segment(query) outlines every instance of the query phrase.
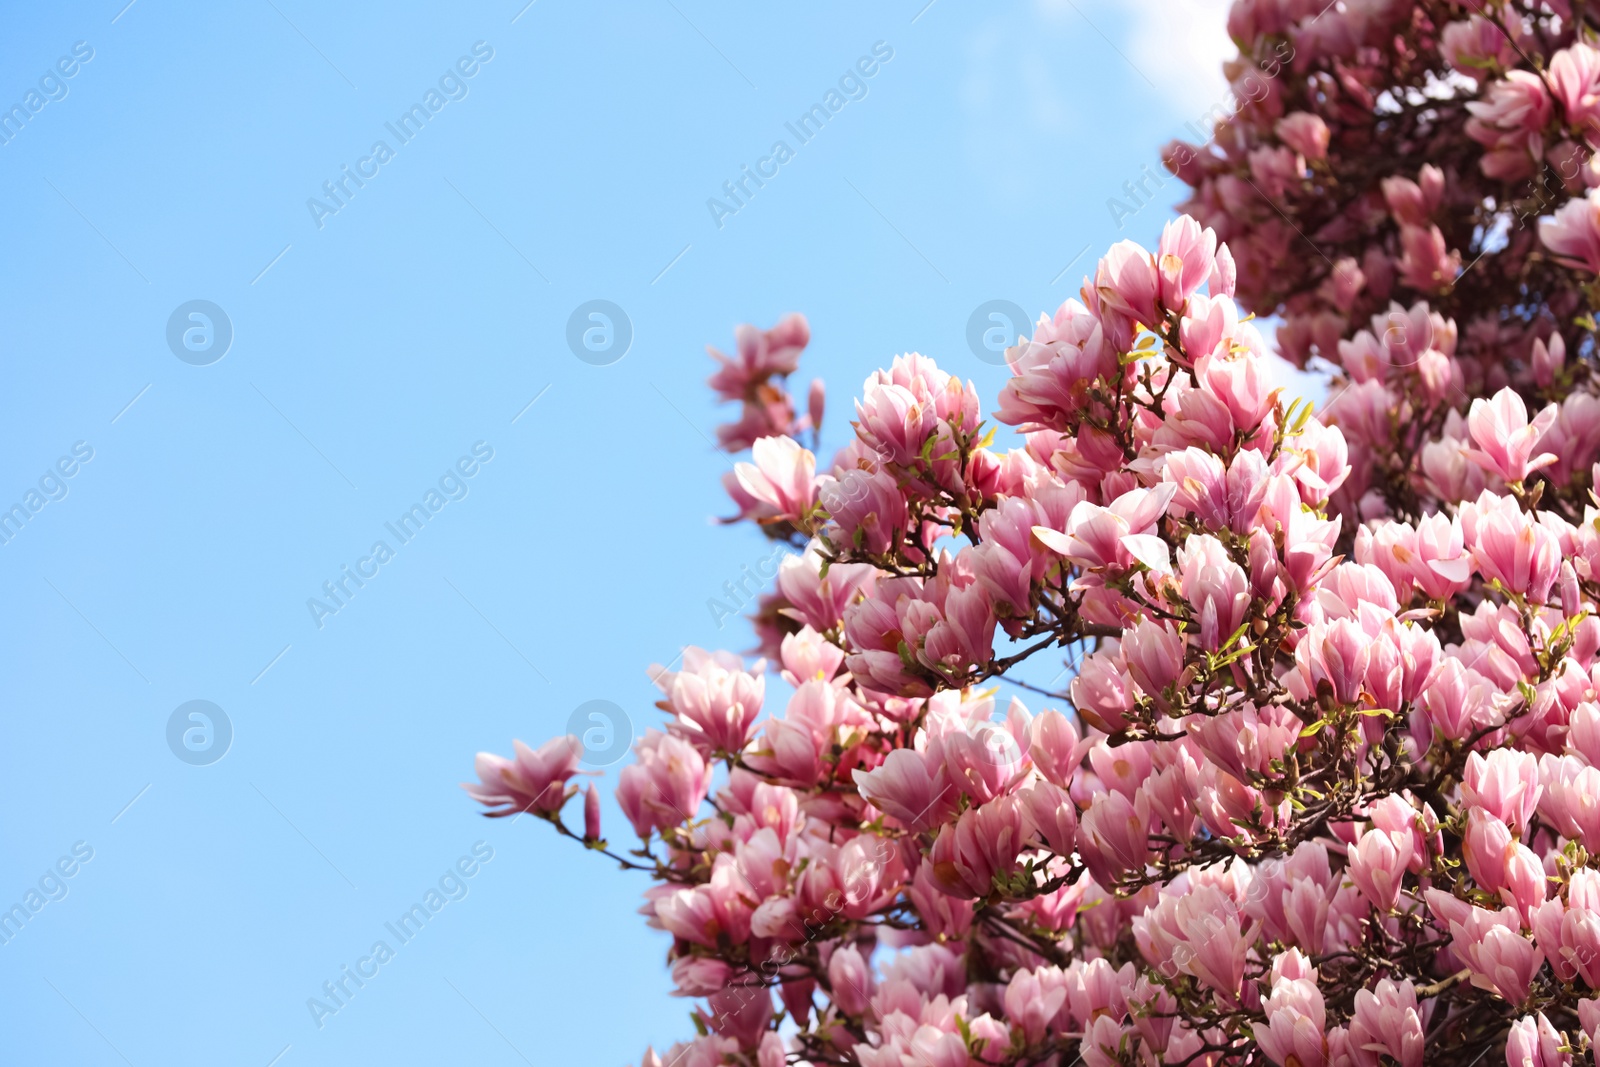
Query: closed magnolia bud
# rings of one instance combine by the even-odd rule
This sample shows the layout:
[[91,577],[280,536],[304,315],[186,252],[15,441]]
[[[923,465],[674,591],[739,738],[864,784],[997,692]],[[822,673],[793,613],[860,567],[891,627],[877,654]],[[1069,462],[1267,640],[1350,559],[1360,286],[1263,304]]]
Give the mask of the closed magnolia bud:
[[1063,789],[1047,781],[1040,781],[1017,794],[1040,837],[1051,850],[1062,856],[1071,856],[1075,846],[1079,822],[1076,807]]
[[1513,1023],[1507,1036],[1506,1059],[1508,1067],[1571,1067],[1572,1055],[1561,1050],[1570,1047],[1567,1036],[1557,1030],[1542,1011],[1535,1016],[1526,1016]]
[[1515,842],[1503,855],[1503,882],[1501,890],[1502,899],[1514,906],[1526,917],[1546,901],[1548,882],[1543,865],[1530,848]]
[[1464,771],[1461,789],[1464,804],[1480,806],[1505,823],[1519,836],[1524,832],[1542,794],[1538,757],[1532,753],[1501,748],[1493,750],[1486,757],[1475,751],[1470,754]]
[[1183,669],[1185,647],[1183,638],[1168,627],[1153,620],[1144,620],[1134,627],[1121,647],[1128,671],[1139,688],[1148,696],[1158,697],[1177,680]]
[[1262,1006],[1267,1024],[1255,1024],[1254,1034],[1262,1049],[1272,1061],[1282,1067],[1294,1064],[1303,1067],[1322,1067],[1326,1062],[1326,1018],[1323,997],[1314,979],[1277,979],[1273,984],[1271,993]]
[[1097,882],[1110,886],[1120,874],[1143,869],[1150,855],[1149,831],[1150,821],[1150,802],[1141,791],[1132,802],[1120,792],[1108,792],[1096,795],[1080,821],[1079,852]]
[[1581,1026],[1584,1032],[1589,1038],[1591,1046],[1600,1046],[1600,998],[1594,999],[1583,999],[1578,1002],[1578,1013]]
[[1311,162],[1320,162],[1326,158],[1331,134],[1326,122],[1318,116],[1305,112],[1294,112],[1277,122],[1276,131],[1284,143]]
[[874,990],[874,983],[869,965],[855,945],[848,945],[834,950],[828,964],[827,971],[832,1000],[839,1011],[848,1016],[859,1017],[866,1012]]
[[1505,859],[1514,842],[1513,835],[1504,823],[1481,807],[1474,807],[1468,810],[1468,822],[1463,838],[1462,850],[1469,872],[1479,887],[1497,894],[1505,884]]
[[1571,715],[1567,740],[1569,748],[1579,754],[1591,765],[1600,766],[1600,704],[1588,700],[1576,706]]
[[591,782],[587,787],[585,795],[585,841],[597,841],[601,839],[601,826],[600,797],[595,785]]
[[813,379],[810,385],[808,393],[808,411],[814,433],[819,432],[823,418],[825,406],[825,386],[822,379]]
[[1385,913],[1393,910],[1398,901],[1403,879],[1413,853],[1413,840],[1410,831],[1398,833],[1374,827],[1364,833],[1348,854],[1350,876],[1358,888],[1379,911]]
[[1036,768],[1045,779],[1064,789],[1070,787],[1072,779],[1083,757],[1085,746],[1071,720],[1057,710],[1046,708],[1029,723],[1029,754]]

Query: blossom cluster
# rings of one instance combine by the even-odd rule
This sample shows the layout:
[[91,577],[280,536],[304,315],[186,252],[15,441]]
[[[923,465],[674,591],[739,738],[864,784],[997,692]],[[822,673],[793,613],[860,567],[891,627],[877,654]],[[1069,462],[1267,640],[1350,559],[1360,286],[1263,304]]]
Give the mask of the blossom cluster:
[[1313,0],[1237,0],[1227,25],[1242,54],[1226,67],[1241,103],[1203,148],[1175,141],[1163,152],[1169,168],[1194,189],[1181,208],[1215,230],[1237,257],[1239,301],[1257,314],[1282,316],[1278,347],[1289,360],[1337,369],[1336,396],[1323,417],[1345,431],[1354,470],[1335,505],[1348,519],[1413,518],[1503,484],[1501,474],[1461,460],[1471,441],[1461,420],[1469,401],[1511,386],[1531,408],[1559,400],[1556,435],[1547,443],[1559,466],[1546,480],[1569,521],[1580,520],[1600,446],[1600,413],[1588,385],[1600,251],[1600,50],[1594,46],[1599,19],[1583,2],[1389,0],[1327,4]]
[[797,370],[799,358],[810,341],[810,327],[802,315],[790,315],[768,331],[744,324],[736,330],[736,353],[732,357],[708,346],[708,352],[720,367],[708,380],[720,401],[741,403],[740,419],[717,428],[720,447],[735,452],[750,448],[760,437],[798,435],[821,424],[824,394],[821,380],[813,380],[808,395],[809,414],[796,417],[794,403],[785,385],[787,377]]
[[[652,669],[666,723],[640,738],[615,793],[637,847],[615,848],[603,837],[596,789],[583,790],[581,831],[567,823],[584,749],[574,736],[479,759],[472,795],[494,815],[529,814],[647,878],[645,919],[667,935],[676,994],[693,1000],[694,1037],[644,1058],[645,1067],[1119,1065],[1339,1067],[1504,1061],[1511,1067],[1559,1067],[1591,1061],[1600,1039],[1600,604],[1600,386],[1590,373],[1600,257],[1600,51],[1584,0],[1235,0],[1228,28],[1242,49],[1233,76],[1275,70],[1204,147],[1170,146],[1168,163],[1195,191],[1153,252],[1125,241],[1107,252],[1081,290],[1006,352],[1011,375],[987,414],[976,387],[912,352],[864,381],[848,441],[830,460],[816,455],[822,386],[801,419],[783,386],[810,339],[803,317],[741,332],[710,384],[742,414],[718,435],[730,452],[750,451],[725,481],[739,518],[797,546],[754,616],[761,658],[690,648],[676,670]],[[1257,314],[1282,316],[1276,346],[1291,361],[1332,369],[1322,411],[1273,389]],[[1072,673],[1065,690],[1038,684],[1065,654]]]
[[[1235,303],[1235,260],[1213,233],[1187,217],[1168,226],[1155,253],[1124,242],[1099,262],[1094,279],[1014,348],[995,419],[1016,429],[1020,447],[997,450],[974,388],[913,353],[867,379],[856,407],[855,436],[825,471],[792,436],[759,438],[735,477],[762,514],[811,540],[777,575],[768,663],[691,648],[678,671],[655,671],[668,724],[642,738],[616,792],[641,847],[617,860],[652,874],[645,913],[673,937],[672,974],[705,1033],[655,1063],[1063,1064],[1172,1063],[1421,1064],[1426,1051],[1508,1041],[1543,1063],[1565,1062],[1600,1019],[1600,876],[1587,862],[1600,847],[1600,709],[1591,680],[1600,634],[1592,609],[1600,546],[1592,507],[1580,525],[1539,504],[1557,421],[1549,408],[1531,420],[1515,390],[1473,401],[1464,422],[1478,495],[1413,524],[1380,517],[1349,530],[1330,502],[1354,473],[1344,432],[1267,386],[1265,341]],[[502,814],[528,810],[560,826],[583,748],[570,736],[507,760],[482,755],[474,795]],[[1049,648],[1085,649],[1062,709],[1010,700],[1001,715],[992,681]],[[772,674],[791,692],[783,711],[761,718]],[[606,850],[591,789],[583,841]]]

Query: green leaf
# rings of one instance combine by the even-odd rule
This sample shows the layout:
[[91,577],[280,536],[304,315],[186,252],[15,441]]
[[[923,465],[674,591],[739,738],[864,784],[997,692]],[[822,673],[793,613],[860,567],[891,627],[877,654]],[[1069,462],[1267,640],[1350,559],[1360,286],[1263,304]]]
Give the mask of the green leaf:
[[1212,666],[1213,670],[1229,665],[1254,650],[1256,646],[1247,643],[1230,653],[1214,660]]
[[1284,413],[1283,424],[1286,427],[1291,426],[1295,418],[1297,410],[1304,400],[1297,398],[1291,402],[1288,410]]
[[1223,651],[1240,639],[1248,630],[1252,624],[1248,619],[1223,643],[1218,652]]

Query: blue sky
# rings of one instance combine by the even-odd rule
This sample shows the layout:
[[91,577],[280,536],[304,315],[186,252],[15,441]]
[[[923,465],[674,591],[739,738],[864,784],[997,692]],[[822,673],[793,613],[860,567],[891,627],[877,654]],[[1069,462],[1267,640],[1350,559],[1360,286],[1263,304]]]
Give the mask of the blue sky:
[[[966,348],[967,317],[986,300],[1053,310],[1114,239],[1153,241],[1180,191],[1173,181],[1119,230],[1105,204],[1221,93],[1221,0],[829,3],[721,6],[697,0],[359,5],[336,11],[300,0],[37,5],[13,16],[0,47],[0,106],[22,106],[0,151],[5,312],[0,319],[0,506],[29,510],[0,551],[5,742],[0,757],[0,908],[39,890],[39,908],[0,949],[0,1028],[15,1062],[301,1065],[361,1062],[626,1063],[689,1032],[684,1001],[669,999],[663,940],[634,915],[643,883],[532,824],[483,821],[460,789],[475,752],[553,736],[586,700],[615,701],[641,729],[657,717],[645,669],[688,644],[748,648],[744,624],[719,624],[706,602],[768,551],[754,531],[716,528],[725,460],[707,445],[720,413],[703,386],[706,343],[729,347],[735,324],[805,311],[815,336],[802,372],[830,382],[824,451],[843,443],[851,397],[870,370],[913,348],[974,379],[991,402],[1004,373]],[[568,317],[591,299],[623,308],[633,337],[623,359],[598,367],[568,349]],[[169,748],[169,720],[191,700],[220,708],[232,736],[223,758],[197,766]],[[876,48],[893,53],[804,145],[785,130]],[[305,1003],[383,940],[395,953],[320,1029]],[[781,140],[794,152],[734,215],[706,205]],[[386,928],[442,880],[451,899],[402,947]],[[370,575],[335,614],[307,609],[349,566]],[[404,545],[387,528],[433,489],[442,506]],[[389,129],[417,103],[428,117],[403,139]],[[609,797],[605,814],[613,841],[628,840]]]

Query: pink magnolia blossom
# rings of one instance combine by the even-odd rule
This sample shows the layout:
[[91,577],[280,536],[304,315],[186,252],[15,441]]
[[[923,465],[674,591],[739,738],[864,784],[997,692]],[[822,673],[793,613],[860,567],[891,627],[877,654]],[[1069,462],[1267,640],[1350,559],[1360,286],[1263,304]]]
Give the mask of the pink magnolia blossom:
[[1024,1045],[1038,1045],[1044,1041],[1066,1001],[1067,989],[1060,979],[1060,970],[1040,968],[1035,970],[1018,969],[1006,987],[1004,998],[1006,1012],[1020,1031]]
[[789,436],[762,437],[752,444],[753,463],[738,463],[735,472],[739,486],[766,510],[756,516],[762,520],[785,521],[799,524],[815,504],[817,492],[815,480],[815,457]]
[[827,970],[833,1003],[847,1015],[860,1016],[868,1009],[875,986],[875,980],[866,959],[855,945],[847,945],[835,950],[829,960]]
[[788,556],[778,566],[777,589],[792,607],[793,616],[820,632],[831,630],[841,622],[846,608],[872,589],[875,578],[874,568],[865,564],[842,564],[828,567],[826,573],[822,572],[823,561],[815,548],[808,546],[807,552],[796,556]]
[[1219,651],[1223,642],[1233,635],[1243,621],[1250,602],[1249,581],[1244,571],[1230,558],[1220,542],[1209,535],[1197,535],[1189,538],[1177,555],[1177,574],[1184,597],[1189,603],[1199,624],[1199,646],[1209,651]]
[[1421,170],[1418,182],[1399,176],[1382,179],[1381,188],[1390,212],[1398,222],[1404,225],[1421,226],[1428,225],[1440,202],[1444,184],[1444,172],[1431,164],[1425,164]]
[[[1028,726],[1029,757],[1044,779],[1063,789],[1069,787],[1088,747],[1071,720],[1057,710],[1046,708],[1032,719]],[[1597,735],[1600,735],[1600,714],[1597,714]]]
[[1327,157],[1331,132],[1325,121],[1319,116],[1305,112],[1295,112],[1278,121],[1276,128],[1278,135],[1284,142],[1311,162],[1320,162]]
[[1401,240],[1404,253],[1399,265],[1406,284],[1421,292],[1446,292],[1454,282],[1463,265],[1460,253],[1450,250],[1438,226],[1408,226],[1401,227]]
[[709,789],[711,769],[696,748],[680,738],[651,730],[634,746],[638,761],[622,770],[617,790],[619,804],[641,838],[647,838],[653,830],[664,830],[679,826],[693,818]]
[[1409,980],[1398,983],[1384,977],[1372,990],[1364,989],[1356,992],[1354,1010],[1348,1033],[1352,1056],[1359,1063],[1377,1067],[1379,1055],[1387,1055],[1404,1067],[1421,1067],[1424,1061],[1424,1029],[1414,988]]
[[1524,834],[1540,800],[1543,790],[1540,780],[1540,759],[1533,754],[1506,749],[1495,749],[1487,755],[1475,751],[1469,754],[1464,770],[1461,788],[1463,803],[1480,806],[1511,827],[1518,836]]
[[747,671],[739,657],[724,653],[711,653],[691,646],[683,652],[684,669],[678,672],[660,671],[653,678],[667,698],[666,703],[678,718],[671,729],[699,747],[708,756],[716,751],[736,753],[742,750],[753,734],[753,727],[764,701],[764,662],[758,662],[753,671]]
[[734,1040],[739,1048],[751,1050],[761,1045],[773,1016],[771,994],[764,987],[730,987],[707,997],[707,1010],[698,1013],[699,1019],[715,1033]]
[[1111,1015],[1100,1015],[1089,1023],[1079,1046],[1079,1055],[1086,1067],[1119,1067],[1120,1051],[1129,1028],[1126,1023]]
[[1160,280],[1160,297],[1162,305],[1170,311],[1181,311],[1191,296],[1210,279],[1214,268],[1217,237],[1214,231],[1204,229],[1191,217],[1183,216],[1166,225],[1155,257]]
[[1073,680],[1068,690],[1080,714],[1095,728],[1107,732],[1115,732],[1125,725],[1125,714],[1132,709],[1135,697],[1128,676],[1115,657],[1107,651],[1096,653],[1086,658],[1077,677]]
[[1060,855],[1070,855],[1074,850],[1079,822],[1076,807],[1065,791],[1049,782],[1038,782],[1018,794],[1025,808],[1028,821],[1033,825],[1048,848]]
[[927,402],[902,385],[870,382],[863,400],[857,402],[857,417],[863,441],[890,461],[905,466],[912,464],[921,455],[923,444],[936,429],[936,416]]
[[[746,324],[736,330],[737,354],[731,358],[708,346],[707,352],[721,365],[708,382],[721,400],[742,403],[739,420],[717,427],[719,446],[730,451],[740,451],[763,437],[798,433],[804,424],[795,422],[793,404],[780,383],[797,368],[800,355],[810,341],[809,327],[803,315],[790,314],[768,331]],[[741,505],[741,514],[748,514],[744,504],[754,502],[743,498],[736,480],[730,476],[727,486]]]
[[994,876],[1012,871],[1030,833],[1030,819],[1024,806],[1014,798],[1004,797],[964,813],[953,826],[947,824],[941,830],[930,855],[935,884],[949,894],[961,898],[984,897],[992,891]]
[[978,804],[1009,794],[1028,772],[1029,764],[1018,742],[1004,726],[991,722],[980,722],[965,730],[956,730],[944,735],[942,744],[946,771],[953,784]]
[[1498,893],[1508,884],[1508,862],[1515,854],[1516,842],[1512,832],[1505,823],[1481,807],[1468,808],[1467,826],[1463,835],[1462,853],[1475,882],[1485,890]]
[[565,783],[578,772],[578,765],[583,752],[583,744],[575,735],[548,740],[535,751],[520,741],[514,741],[515,758],[511,760],[488,753],[479,753],[475,762],[480,784],[462,784],[469,795],[492,810],[484,814],[500,817],[525,812],[547,814],[559,811],[570,795]]
[[1095,282],[1103,310],[1120,317],[1115,327],[1120,339],[1131,342],[1133,324],[1155,327],[1161,320],[1158,304],[1161,293],[1161,280],[1156,261],[1151,254],[1132,242],[1123,241],[1113,247],[1099,262]]
[[820,502],[827,511],[839,535],[829,537],[843,546],[854,546],[872,555],[881,555],[904,538],[910,521],[907,502],[892,476],[885,471],[868,471],[859,468],[847,471],[838,479],[823,483],[819,491]]
[[740,891],[740,881],[731,857],[723,857],[715,867],[709,882],[703,885],[675,890],[655,901],[654,914],[662,926],[677,937],[711,948],[717,947],[718,939],[724,937],[735,943],[743,941],[749,937],[751,907]]
[[1485,515],[1477,522],[1472,552],[1478,569],[1485,578],[1497,581],[1506,588],[1541,603],[1547,598],[1558,576],[1562,557],[1559,539],[1546,526],[1531,522],[1523,514],[1498,509]]
[[1033,527],[1033,537],[1049,549],[1088,569],[1127,568],[1136,560],[1158,571],[1170,570],[1164,545],[1150,533],[1174,496],[1177,487],[1169,483],[1153,490],[1135,489],[1118,497],[1108,508],[1084,501],[1073,508],[1065,534],[1043,526]]
[[1254,1035],[1268,1057],[1280,1067],[1322,1067],[1326,1062],[1326,1014],[1322,995],[1314,979],[1277,979],[1262,1006],[1267,1018],[1267,1024],[1254,1024]]
[[1128,671],[1133,680],[1147,696],[1158,697],[1179,678],[1184,666],[1184,643],[1181,637],[1167,626],[1153,620],[1145,620],[1134,627],[1122,648]]
[[1459,73],[1476,79],[1485,77],[1496,68],[1509,68],[1515,64],[1517,57],[1514,40],[1506,30],[1494,21],[1474,13],[1467,20],[1448,23],[1441,36],[1441,54]]
[[1491,150],[1485,157],[1485,170],[1493,176],[1512,177],[1532,169],[1526,165],[1527,155],[1540,155],[1542,140],[1539,132],[1551,117],[1552,103],[1542,81],[1530,72],[1515,69],[1490,86],[1485,100],[1471,102],[1467,106],[1473,117],[1466,125],[1467,134]]
[[[1596,909],[1594,872],[1584,869],[1574,873],[1574,882],[1565,904],[1559,897],[1546,900],[1532,911],[1530,918],[1536,942],[1559,978],[1568,982],[1579,976],[1592,987],[1600,977],[1600,910]],[[1580,890],[1579,880],[1589,883]]]
[[1411,834],[1372,828],[1365,833],[1349,853],[1349,873],[1357,886],[1379,911],[1388,912],[1394,909],[1398,901],[1404,874],[1414,852]]
[[[1523,936],[1521,919],[1515,910],[1509,907],[1495,913],[1471,906],[1463,921],[1450,920],[1448,924],[1454,941],[1453,952],[1469,967],[1473,985],[1495,993],[1512,1004],[1522,1004],[1527,998],[1533,978],[1544,959],[1541,949]],[[1434,906],[1434,891],[1429,891],[1430,908]]]
[[1579,40],[1556,52],[1551,59],[1548,80],[1553,98],[1561,107],[1568,125],[1580,128],[1591,126],[1600,115],[1600,52]]
[[1211,990],[1221,1004],[1235,1003],[1241,988],[1247,947],[1254,939],[1256,930],[1243,927],[1237,905],[1215,885],[1201,885],[1178,897],[1166,897],[1145,913],[1143,925],[1135,923],[1136,937],[1142,929],[1149,948],[1141,947],[1145,954],[1194,978]]
[[712,349],[707,349],[721,365],[719,372],[711,377],[709,384],[723,398],[733,400],[743,399],[751,384],[772,373],[787,375],[797,369],[800,356],[810,339],[809,325],[803,315],[791,314],[765,332],[751,325],[742,325],[736,330],[737,354],[730,358]]
[[1309,689],[1315,691],[1322,682],[1329,686],[1335,699],[1344,705],[1357,702],[1372,652],[1371,639],[1356,621],[1345,619],[1314,628],[1302,639],[1296,650],[1297,663]]
[[1097,795],[1080,820],[1079,851],[1098,882],[1109,884],[1121,873],[1141,869],[1149,856],[1148,836],[1150,824],[1149,802],[1142,792],[1132,801],[1118,792]]
[[1555,462],[1555,457],[1547,453],[1532,455],[1540,438],[1557,418],[1555,405],[1547,406],[1530,424],[1524,402],[1517,393],[1504,388],[1490,400],[1479,398],[1473,401],[1468,418],[1468,427],[1477,448],[1468,453],[1479,465],[1509,482],[1519,482],[1529,473]]
[[1539,773],[1543,791],[1538,794],[1538,812],[1564,836],[1582,843],[1587,848],[1600,849],[1600,770],[1575,756],[1556,756],[1548,753],[1538,759]]
[[1555,1029],[1547,1017],[1541,1012],[1534,1016],[1526,1016],[1513,1023],[1506,1043],[1506,1062],[1509,1067],[1570,1067],[1573,1060],[1571,1053],[1563,1050],[1571,1047],[1566,1036]]

